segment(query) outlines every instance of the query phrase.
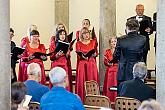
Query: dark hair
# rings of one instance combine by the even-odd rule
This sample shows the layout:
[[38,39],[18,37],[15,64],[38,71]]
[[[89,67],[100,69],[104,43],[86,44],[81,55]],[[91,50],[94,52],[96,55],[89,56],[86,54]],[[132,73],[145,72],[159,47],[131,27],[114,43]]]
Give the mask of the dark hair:
[[85,19],[82,21],[87,20],[89,23],[90,26],[90,20],[86,18],[87,19]]
[[57,43],[59,39],[60,41],[60,38],[59,37],[62,32],[65,32],[65,38],[64,42],[67,42],[67,32],[65,30],[61,29],[62,30],[57,31],[56,36],[56,41]]
[[139,24],[137,20],[133,19],[129,19],[126,23],[126,27],[127,26],[129,30],[134,30],[138,31],[139,29]]
[[30,32],[30,36],[35,35],[39,35],[39,32],[37,30],[33,30]]
[[14,33],[14,31],[11,27],[10,30],[10,32]]
[[20,104],[24,98],[27,92],[27,90],[25,84],[22,82],[16,82],[12,84],[11,89],[11,102],[15,104]]

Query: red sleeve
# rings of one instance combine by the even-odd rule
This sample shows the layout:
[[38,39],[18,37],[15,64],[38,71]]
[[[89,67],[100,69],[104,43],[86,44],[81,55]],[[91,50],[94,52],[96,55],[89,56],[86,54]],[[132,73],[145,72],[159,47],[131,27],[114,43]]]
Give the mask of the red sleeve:
[[108,58],[107,60],[108,56],[108,52],[107,49],[104,53],[104,64],[105,66],[109,66],[108,63]]
[[[50,52],[54,52],[55,48],[55,41],[54,36],[52,36],[50,41],[49,50]],[[50,57],[51,62],[52,61],[55,60],[55,53],[53,53]]]
[[92,39],[92,41],[94,44],[93,43],[94,47],[94,48],[96,52],[96,57],[99,55],[98,50],[98,46],[97,39]]
[[28,38],[29,37],[25,37],[21,40],[21,43],[20,47],[24,47],[25,46],[28,41],[29,43]]
[[[76,44],[76,51],[80,51],[80,41],[77,41]],[[78,54],[77,57],[78,61],[80,58],[80,56]]]

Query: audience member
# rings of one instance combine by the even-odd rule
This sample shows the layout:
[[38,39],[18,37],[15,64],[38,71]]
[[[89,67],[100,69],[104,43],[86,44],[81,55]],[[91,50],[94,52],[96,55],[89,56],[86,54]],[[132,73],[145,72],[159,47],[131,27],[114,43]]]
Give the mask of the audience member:
[[41,69],[39,65],[40,64],[34,63],[30,63],[32,64],[29,64],[27,68],[27,72],[28,78],[24,83],[26,85],[27,89],[27,94],[31,96],[32,96],[32,97],[31,101],[40,102],[41,97],[47,92],[49,91],[49,88],[46,86],[42,85],[39,83],[41,80]]
[[146,39],[143,35],[139,35],[138,33],[139,25],[138,21],[133,19],[131,19],[126,22],[126,35],[122,36],[117,39],[117,42],[115,50],[113,55],[113,59],[112,62],[115,59],[119,60],[118,67],[118,71],[117,76],[118,86],[120,82],[133,79],[132,69],[135,63],[140,61],[143,60],[143,53],[146,40]]
[[[96,58],[98,55],[97,51],[96,51],[97,49],[95,48],[97,48],[95,44],[96,44],[96,40],[90,39],[89,35],[89,31],[85,26],[83,29],[82,27],[81,34],[81,39],[83,40],[77,41],[76,45],[76,49],[78,61],[77,60],[78,65],[77,63],[76,80],[76,94],[78,94],[83,102],[84,102],[85,94],[85,90],[84,85],[85,81],[94,80],[99,84],[99,81],[98,70],[96,62]],[[89,55],[87,56],[85,56],[85,54]],[[94,50],[92,53],[91,50]],[[80,54],[77,53],[81,52],[80,53]],[[91,53],[89,54],[86,53]],[[84,54],[81,54],[82,53]]]
[[164,108],[162,107],[160,103],[155,100],[147,100],[143,101],[141,105],[138,109],[139,110],[164,110]]
[[85,110],[85,109],[79,97],[76,95],[66,90],[65,87],[67,86],[68,82],[68,78],[66,72],[63,68],[59,67],[56,67],[54,68],[50,71],[49,76],[50,80],[53,85],[52,89],[48,92],[41,98],[40,105],[41,110]]
[[117,62],[112,63],[108,62],[113,59],[113,54],[116,46],[117,40],[117,38],[115,37],[111,37],[109,41],[110,49],[107,49],[104,54],[104,64],[106,67],[106,71],[104,79],[103,91],[103,95],[107,95],[105,96],[109,97],[110,101],[115,102],[115,99],[117,95],[117,92],[113,91],[110,91],[109,88],[113,86],[117,86],[117,82],[116,78],[118,67],[118,66]]
[[135,64],[133,68],[133,75],[134,79],[123,82],[119,85],[119,96],[121,96],[135,98],[141,101],[141,102],[145,100],[147,100],[151,98],[155,99],[156,97],[156,91],[152,88],[146,85],[145,86],[144,79],[146,78],[147,74],[147,68],[144,62],[139,62]]
[[136,6],[136,13],[137,15],[130,18],[128,19],[134,19],[138,20],[138,21],[140,24],[139,30],[140,34],[145,36],[146,38],[145,48],[144,50],[143,57],[145,64],[147,60],[147,56],[149,49],[150,51],[150,46],[149,35],[153,33],[152,24],[151,19],[152,18],[145,15],[144,14],[144,5],[140,4],[139,4],[137,5]]
[[28,110],[28,107],[23,107],[23,102],[25,98],[25,96],[27,92],[26,85],[25,87],[24,83],[20,82],[14,82],[11,86],[11,110]]

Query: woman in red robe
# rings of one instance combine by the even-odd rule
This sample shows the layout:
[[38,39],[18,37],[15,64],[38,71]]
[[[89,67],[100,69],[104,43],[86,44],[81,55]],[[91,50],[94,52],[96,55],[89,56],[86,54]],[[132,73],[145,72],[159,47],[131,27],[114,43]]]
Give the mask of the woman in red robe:
[[22,71],[23,81],[27,80],[27,68],[28,64],[32,63],[35,62],[33,63],[38,63],[40,65],[41,69],[41,84],[45,84],[46,78],[45,74],[43,61],[47,59],[46,56],[42,55],[38,58],[37,58],[33,55],[35,52],[46,53],[46,50],[44,44],[40,44],[39,39],[39,32],[35,30],[33,30],[30,34],[30,43],[26,43],[26,47],[24,53],[22,55],[22,59],[25,63],[24,68],[22,68]]
[[56,47],[56,45],[58,45],[59,40],[63,42],[67,42],[66,38],[67,36],[67,35],[66,31],[61,29],[61,30],[58,31],[56,35],[56,42],[52,43],[51,42],[50,48],[50,52],[54,52],[50,57],[51,63],[51,69],[55,67],[61,67],[66,70],[66,73],[68,73],[68,77],[69,83],[68,81],[69,85],[65,88],[69,91],[71,91],[71,83],[70,81],[72,77],[71,78],[71,74],[69,74],[68,67],[68,59],[70,59],[70,51],[68,50],[69,51],[65,54],[66,53],[62,53],[64,52],[60,50],[59,52],[55,52]]
[[[82,24],[82,28],[84,28],[84,27],[88,29],[90,33],[89,37],[90,35],[90,39],[96,40],[95,41],[96,52],[98,53],[98,49],[97,48],[98,44],[97,39],[95,32],[92,33],[92,32],[93,31],[89,30],[91,23],[90,25],[90,20],[88,19],[83,19]],[[80,34],[81,36],[81,33],[79,29],[76,33],[76,37],[77,41],[81,41]],[[76,73],[77,73],[79,61],[79,57],[77,57],[77,62],[76,69]]]
[[[21,39],[21,43],[20,47],[25,48],[27,43],[30,43],[29,36],[30,38],[30,32],[33,30],[37,30],[37,26],[32,24],[32,25],[29,26],[27,30],[27,36],[25,37],[23,37],[22,41]],[[19,68],[18,77],[18,81],[24,82],[25,81],[24,77],[22,73],[23,73],[23,68],[25,68],[25,62],[22,61],[22,59],[21,57],[19,64]]]
[[115,99],[117,95],[117,92],[115,91],[110,91],[109,88],[113,86],[117,86],[117,82],[116,77],[118,69],[118,64],[116,63],[110,63],[109,61],[113,59],[113,53],[115,49],[117,40],[115,37],[113,37],[109,40],[110,48],[111,49],[107,49],[104,54],[104,63],[106,67],[106,71],[105,76],[103,88],[103,95],[107,96],[108,98],[109,96],[110,101],[115,102]]
[[[90,39],[89,31],[85,26],[83,29],[82,27],[81,34],[81,40],[76,43],[76,50],[79,61],[76,75],[76,94],[78,94],[83,102],[84,102],[85,92],[85,90],[84,85],[85,81],[94,80],[99,83],[99,79],[97,66],[95,58],[98,54],[96,51],[96,40],[94,40]],[[89,52],[91,50],[93,50],[94,48],[95,52],[90,56],[86,57],[83,55],[78,54],[78,52],[81,52],[85,54]]]

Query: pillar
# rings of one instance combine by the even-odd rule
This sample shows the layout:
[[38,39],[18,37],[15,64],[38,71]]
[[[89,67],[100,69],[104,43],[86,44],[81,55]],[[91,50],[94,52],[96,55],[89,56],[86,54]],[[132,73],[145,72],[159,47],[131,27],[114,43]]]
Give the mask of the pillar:
[[66,26],[66,29],[68,33],[69,25],[69,0],[55,0],[55,24],[57,24],[61,22],[62,23]]
[[156,45],[157,43],[156,49],[157,47],[156,54],[156,97],[159,102],[165,107],[165,84],[164,86],[165,82],[165,35],[164,31],[165,27],[165,0],[158,0],[158,4],[157,17],[157,38]]
[[9,0],[0,0],[0,40],[1,38],[0,43],[0,109],[3,110],[10,110],[10,82],[11,84],[10,76],[11,78],[10,69],[11,66],[10,62],[11,64],[10,55],[10,48],[9,31]]
[[100,21],[99,38],[99,73],[101,84],[103,84],[105,71],[104,60],[104,51],[109,48],[109,38],[116,35],[116,0],[100,0]]

